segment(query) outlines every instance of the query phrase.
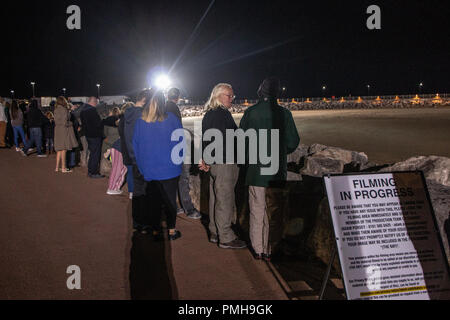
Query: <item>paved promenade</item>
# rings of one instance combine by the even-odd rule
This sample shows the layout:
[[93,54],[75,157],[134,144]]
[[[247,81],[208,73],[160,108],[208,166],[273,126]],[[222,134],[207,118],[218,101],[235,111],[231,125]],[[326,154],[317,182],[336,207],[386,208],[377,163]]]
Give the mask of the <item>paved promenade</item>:
[[[76,168],[72,174],[54,173],[55,155],[45,158],[37,158],[35,154],[26,158],[12,149],[0,149],[0,220],[0,299],[206,299],[216,299],[220,300],[243,299],[261,300],[270,299],[288,299],[266,263],[254,260],[248,250],[226,250],[208,242],[205,228],[199,220],[191,220],[181,214],[177,221],[177,227],[184,236],[173,242],[154,242],[148,235],[132,234],[131,217],[131,202],[126,195],[116,196],[106,196],[107,179],[92,180],[87,178],[85,168]],[[66,285],[67,278],[71,275],[66,273],[67,267],[75,264],[81,268],[81,290],[69,290]]]

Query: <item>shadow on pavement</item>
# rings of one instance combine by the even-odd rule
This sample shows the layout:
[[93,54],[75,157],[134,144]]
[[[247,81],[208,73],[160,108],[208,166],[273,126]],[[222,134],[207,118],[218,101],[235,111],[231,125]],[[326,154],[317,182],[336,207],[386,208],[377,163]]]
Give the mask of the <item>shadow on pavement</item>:
[[130,255],[130,267],[129,271],[130,293],[132,300],[163,300],[178,299],[178,294],[173,275],[171,260],[171,253],[170,244],[166,241],[154,241],[151,235],[134,232],[132,238],[132,245]]

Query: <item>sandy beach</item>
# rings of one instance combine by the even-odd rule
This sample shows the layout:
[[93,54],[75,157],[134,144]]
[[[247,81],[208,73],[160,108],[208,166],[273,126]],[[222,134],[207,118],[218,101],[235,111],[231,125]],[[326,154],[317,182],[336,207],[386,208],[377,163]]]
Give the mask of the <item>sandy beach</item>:
[[[398,162],[414,156],[427,155],[433,155],[450,157],[450,107],[441,107],[440,108],[414,109],[332,110],[302,111],[293,111],[292,113],[301,138],[301,143],[309,145],[316,143],[339,147],[351,150],[364,152],[369,156],[369,160],[378,164]],[[200,121],[201,117],[183,118],[184,127],[193,129],[194,121]],[[232,115],[239,125],[242,114]]]

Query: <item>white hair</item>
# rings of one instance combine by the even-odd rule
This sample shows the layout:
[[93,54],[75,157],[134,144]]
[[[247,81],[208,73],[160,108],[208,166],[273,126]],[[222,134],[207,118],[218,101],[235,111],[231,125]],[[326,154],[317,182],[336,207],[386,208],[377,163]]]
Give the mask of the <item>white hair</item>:
[[223,93],[224,89],[228,89],[232,90],[232,86],[230,84],[224,83],[219,83],[214,87],[208,100],[205,105],[205,110],[209,110],[217,108],[221,106],[223,106],[222,105],[219,100],[219,95]]

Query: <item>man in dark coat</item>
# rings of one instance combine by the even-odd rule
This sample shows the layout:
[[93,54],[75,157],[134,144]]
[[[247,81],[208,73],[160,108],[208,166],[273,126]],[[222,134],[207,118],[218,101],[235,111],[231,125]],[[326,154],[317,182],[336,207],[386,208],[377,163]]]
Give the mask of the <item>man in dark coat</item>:
[[[282,216],[283,210],[282,204],[286,202],[282,199],[283,192],[281,188],[286,180],[287,172],[287,154],[294,152],[300,141],[297,129],[290,111],[278,105],[277,98],[280,92],[280,81],[275,78],[268,78],[263,81],[258,90],[259,102],[245,111],[240,123],[240,128],[246,131],[250,129],[256,130],[256,141],[252,142],[258,146],[257,150],[261,151],[262,143],[266,140],[266,150],[270,152],[271,164],[262,164],[259,155],[250,155],[251,149],[247,142],[246,151],[246,183],[249,187],[250,225],[250,237],[257,259],[270,260],[272,251],[281,239],[282,227]],[[249,163],[249,159],[258,159],[257,163]],[[261,140],[261,132],[266,133],[266,138]]]
[[80,162],[80,166],[85,167],[87,166],[88,162],[89,154],[88,145],[84,130],[83,131],[83,127],[81,124],[81,112],[85,110],[90,107],[90,105],[86,103],[78,107],[73,113],[74,116],[77,121],[78,125],[77,132],[78,130],[78,136],[81,143]]
[[103,124],[101,119],[95,107],[98,103],[98,99],[95,97],[90,97],[87,106],[80,114],[80,118],[85,135],[88,145],[88,149],[90,153],[88,164],[88,176],[91,178],[104,178],[105,176],[100,174],[100,169],[101,151],[103,136]]
[[181,121],[182,121],[182,117],[179,109],[177,104],[179,100],[180,94],[180,90],[176,88],[172,88],[168,91],[167,95],[166,110],[167,112],[171,112]]
[[33,143],[37,147],[38,157],[47,157],[42,151],[42,127],[46,120],[46,118],[38,107],[37,100],[33,99],[30,104],[29,110],[27,114],[28,125],[30,133],[30,140],[28,144],[23,148],[22,153],[24,155],[28,155],[28,150],[32,147]]

